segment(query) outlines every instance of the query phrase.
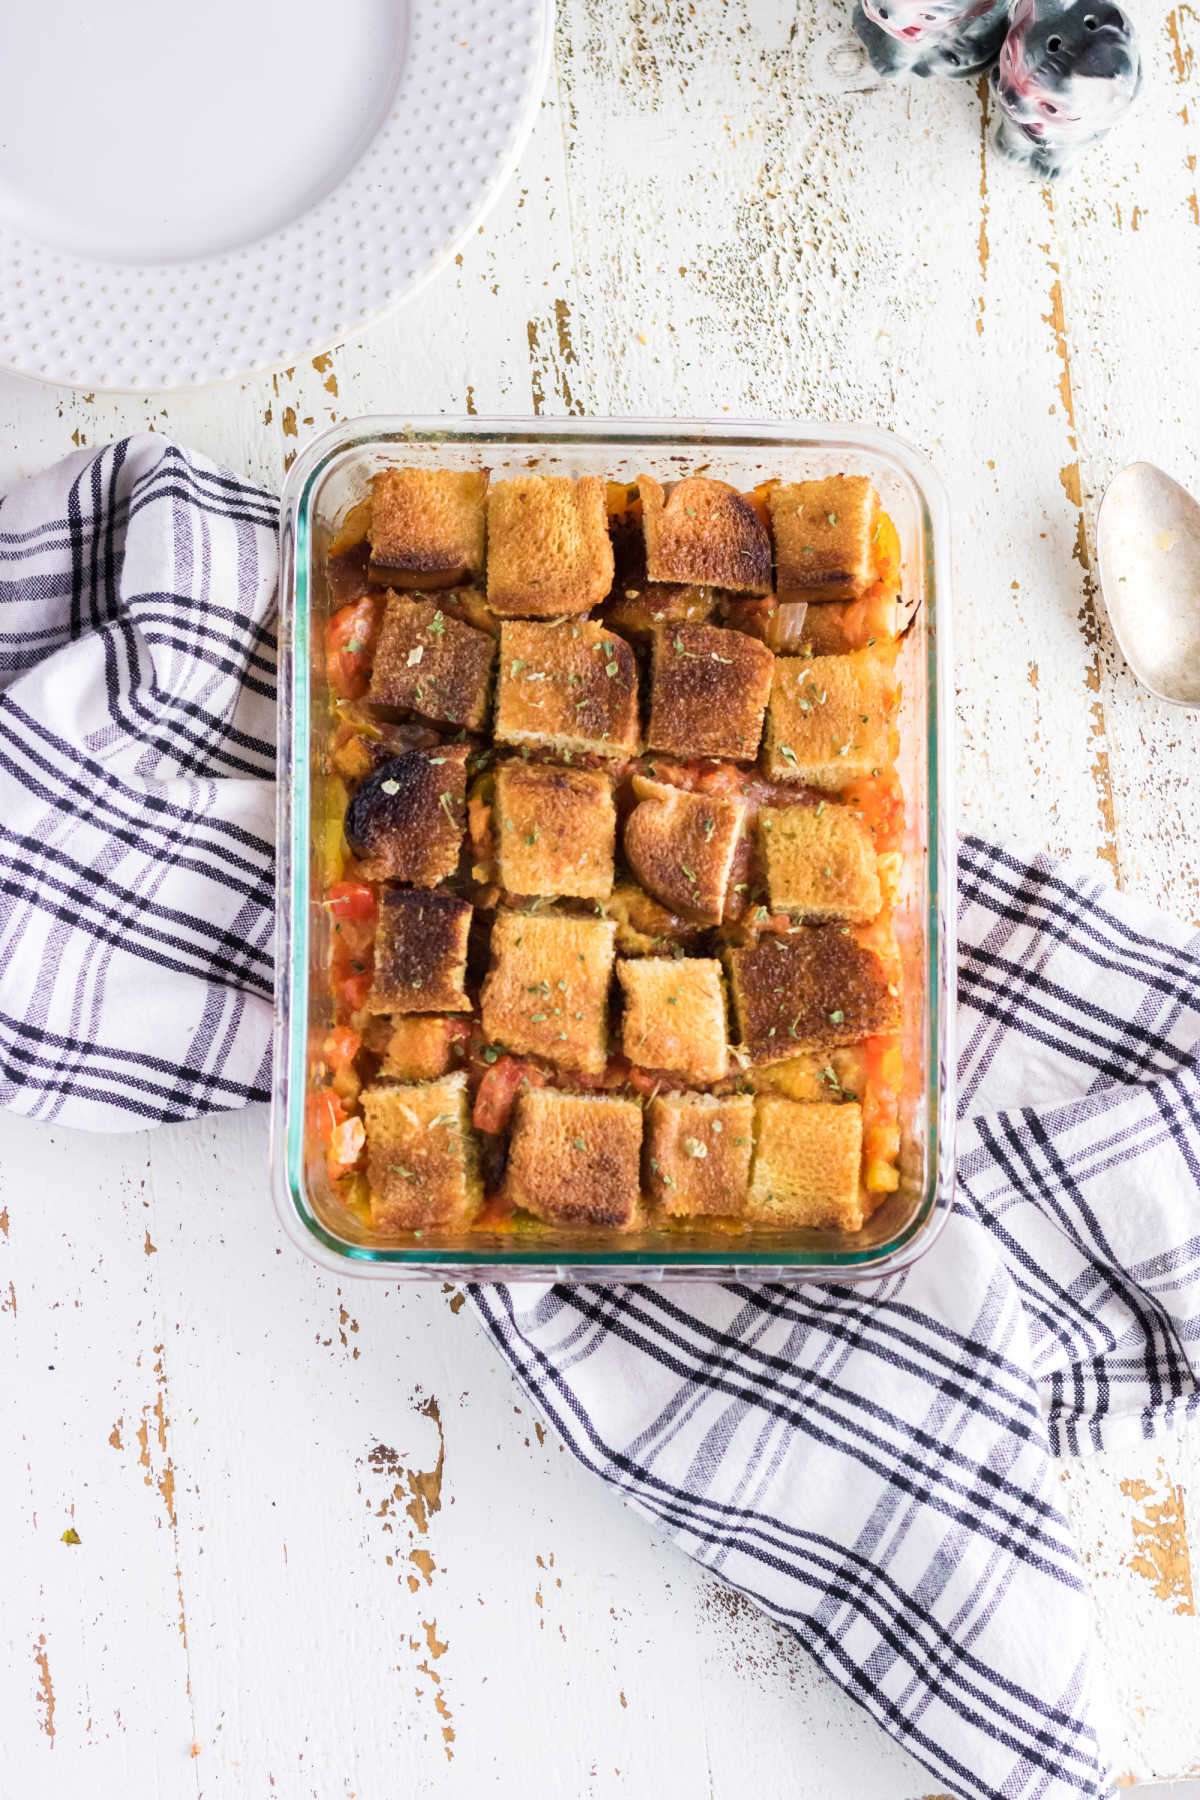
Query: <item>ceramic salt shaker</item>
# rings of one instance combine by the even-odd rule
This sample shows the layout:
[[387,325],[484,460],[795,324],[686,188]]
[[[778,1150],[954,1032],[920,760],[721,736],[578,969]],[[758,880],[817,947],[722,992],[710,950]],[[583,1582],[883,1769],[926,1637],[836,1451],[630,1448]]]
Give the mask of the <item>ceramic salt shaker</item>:
[[1018,0],[990,82],[998,106],[992,140],[999,152],[1051,180],[1070,170],[1083,150],[1106,134],[1130,106],[1141,85],[1141,63],[1132,24],[1120,7],[1106,0]]
[[853,23],[875,70],[882,75],[942,75],[962,77],[976,74],[994,62],[1009,26],[1009,0],[856,0]]

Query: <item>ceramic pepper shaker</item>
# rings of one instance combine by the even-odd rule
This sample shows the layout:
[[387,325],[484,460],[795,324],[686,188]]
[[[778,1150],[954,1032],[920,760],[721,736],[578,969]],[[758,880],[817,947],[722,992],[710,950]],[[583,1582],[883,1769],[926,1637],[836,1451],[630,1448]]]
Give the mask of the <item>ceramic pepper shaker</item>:
[[1009,24],[1009,0],[856,0],[853,23],[876,71],[887,76],[907,74],[967,77],[993,64]]
[[1017,0],[1010,26],[989,81],[998,104],[992,142],[1003,155],[1028,165],[1033,173],[1052,180],[1070,169],[1082,151],[1107,133],[1133,102],[1141,83],[1141,63],[1132,24],[1120,7],[1104,0]]

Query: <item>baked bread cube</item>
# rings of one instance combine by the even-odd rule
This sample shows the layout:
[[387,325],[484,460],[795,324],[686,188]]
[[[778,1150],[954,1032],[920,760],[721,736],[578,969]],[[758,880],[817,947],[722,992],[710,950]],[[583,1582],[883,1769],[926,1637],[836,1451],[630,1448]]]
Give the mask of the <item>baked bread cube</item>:
[[812,922],[835,920],[867,923],[879,913],[882,902],[877,860],[870,833],[853,808],[820,801],[816,804],[761,809],[757,822],[771,910],[786,912]]
[[506,1173],[505,1196],[514,1206],[551,1223],[629,1228],[640,1222],[640,1166],[643,1117],[638,1102],[614,1096],[573,1094],[550,1088],[526,1089],[517,1100]]
[[616,820],[611,778],[603,771],[575,769],[511,759],[496,769],[494,817],[500,883],[509,893],[523,895],[606,898],[612,891]]
[[360,863],[363,879],[397,881],[430,889],[456,872],[465,828],[465,805],[468,751],[466,745],[447,745],[425,750],[411,750],[384,763],[355,790],[346,809],[344,828],[346,841]]
[[502,626],[494,737],[501,742],[543,748],[562,753],[625,757],[636,752],[639,728],[637,674],[633,652],[627,643],[594,621],[566,622],[555,625],[507,622]]
[[879,519],[879,498],[867,477],[840,475],[824,480],[779,485],[770,489],[768,497],[775,545],[777,594],[780,601],[857,599],[876,581],[875,534]]
[[723,1079],[728,1065],[726,1014],[721,967],[716,959],[646,957],[617,962],[617,971],[624,997],[623,1052],[632,1065],[678,1073],[701,1085]]
[[481,1014],[485,1037],[517,1052],[537,1055],[562,1067],[588,1073],[602,1073],[607,1059],[607,1004],[614,954],[615,925],[608,920],[502,909],[497,913],[491,936],[491,967],[482,989]]
[[646,1112],[646,1188],[655,1202],[669,1216],[741,1216],[746,1205],[753,1144],[754,1102],[750,1095],[714,1096],[690,1092],[656,1095]]
[[890,671],[868,651],[820,658],[782,657],[776,660],[767,716],[763,764],[772,781],[804,784],[832,791],[840,790],[878,770],[890,761],[890,715],[896,693]]
[[381,471],[372,481],[368,535],[371,578],[399,589],[439,590],[459,585],[480,572],[484,565],[485,512],[489,472],[392,468]]
[[860,1176],[862,1141],[862,1112],[857,1102],[807,1104],[772,1095],[756,1097],[756,1140],[749,1194],[744,1218],[779,1227],[835,1227],[852,1233],[861,1229],[865,1221]]
[[756,595],[768,593],[771,585],[771,547],[769,535],[753,505],[725,482],[702,476],[689,476],[678,482],[667,499],[661,485],[650,476],[640,475],[637,483],[642,501],[647,575],[650,582],[696,584]]
[[434,1227],[462,1228],[469,1224],[483,1197],[470,1116],[466,1076],[460,1071],[431,1082],[413,1085],[374,1084],[363,1091],[362,1102],[367,1144],[367,1168],[372,1226],[381,1234]]
[[604,482],[598,477],[524,476],[492,483],[487,506],[487,593],[489,605],[499,616],[521,618],[545,618],[581,614],[604,599],[613,585],[614,561],[607,519]]
[[708,756],[748,762],[757,755],[764,713],[771,690],[775,660],[770,650],[761,642],[742,633],[706,624],[685,624],[659,629],[654,636],[648,747],[685,758]]
[[389,593],[373,662],[369,698],[374,705],[407,709],[435,722],[479,731],[487,720],[489,686],[496,649],[495,638],[444,612],[436,600],[407,598]]
[[880,957],[857,941],[849,927],[825,925],[796,928],[785,936],[766,932],[753,944],[727,949],[726,956],[735,1013],[742,1045],[753,1063],[780,1062],[807,1050],[825,1050],[898,1028],[900,1017],[900,997],[892,992]]
[[444,1017],[415,1015],[406,1015],[391,1021],[391,1027],[379,1075],[409,1082],[433,1080],[449,1072],[452,1066],[455,1045],[463,1042],[461,1022]]
[[470,904],[449,894],[387,888],[381,898],[376,934],[373,985],[365,1007],[369,1012],[407,1014],[471,1011],[471,1004],[465,992],[467,947],[473,909]]
[[691,792],[636,775],[631,784],[637,803],[625,822],[623,841],[627,862],[645,889],[676,914],[711,926],[720,923],[736,847],[748,808],[746,800]]

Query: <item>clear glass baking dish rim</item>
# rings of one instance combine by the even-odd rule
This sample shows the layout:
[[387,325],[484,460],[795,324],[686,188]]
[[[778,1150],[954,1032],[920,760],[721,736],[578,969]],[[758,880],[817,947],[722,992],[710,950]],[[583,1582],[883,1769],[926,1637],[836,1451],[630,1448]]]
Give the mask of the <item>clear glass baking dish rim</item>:
[[[339,423],[317,436],[297,456],[286,475],[281,498],[277,776],[276,968],[270,1146],[273,1197],[283,1232],[302,1253],[335,1274],[386,1280],[457,1277],[466,1280],[655,1281],[706,1277],[753,1282],[858,1281],[896,1274],[929,1251],[945,1224],[953,1204],[955,1127],[956,881],[952,758],[939,756],[939,742],[949,743],[949,696],[953,691],[949,599],[949,507],[942,481],[924,455],[906,440],[879,429],[830,422],[511,417],[372,416]],[[929,1064],[939,1075],[931,1118],[933,1178],[920,1206],[895,1240],[861,1252],[847,1250],[781,1260],[778,1251],[742,1252],[722,1261],[710,1250],[633,1253],[620,1249],[551,1256],[544,1249],[464,1255],[460,1249],[371,1249],[334,1236],[307,1205],[302,1177],[308,1031],[290,1031],[291,1020],[308,1017],[308,857],[295,855],[295,822],[310,818],[309,758],[293,755],[295,722],[308,716],[308,642],[297,656],[295,634],[308,632],[308,502],[316,481],[335,457],[379,443],[446,441],[461,444],[522,441],[541,444],[582,440],[602,448],[665,439],[684,448],[710,442],[750,449],[773,442],[798,448],[844,449],[887,461],[910,478],[922,508],[925,558],[923,602],[933,617],[926,671],[935,695],[927,717],[928,816],[938,837],[929,850],[927,929],[931,975]]]

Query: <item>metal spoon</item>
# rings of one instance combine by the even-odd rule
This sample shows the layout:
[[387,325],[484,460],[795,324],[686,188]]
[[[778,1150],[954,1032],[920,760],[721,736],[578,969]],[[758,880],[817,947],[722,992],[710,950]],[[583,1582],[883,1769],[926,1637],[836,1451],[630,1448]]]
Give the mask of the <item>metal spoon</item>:
[[1137,462],[1122,470],[1111,482],[1103,498],[1097,522],[1097,545],[1100,580],[1114,635],[1134,675],[1157,697],[1182,706],[1200,707],[1200,505],[1183,487],[1151,463]]

